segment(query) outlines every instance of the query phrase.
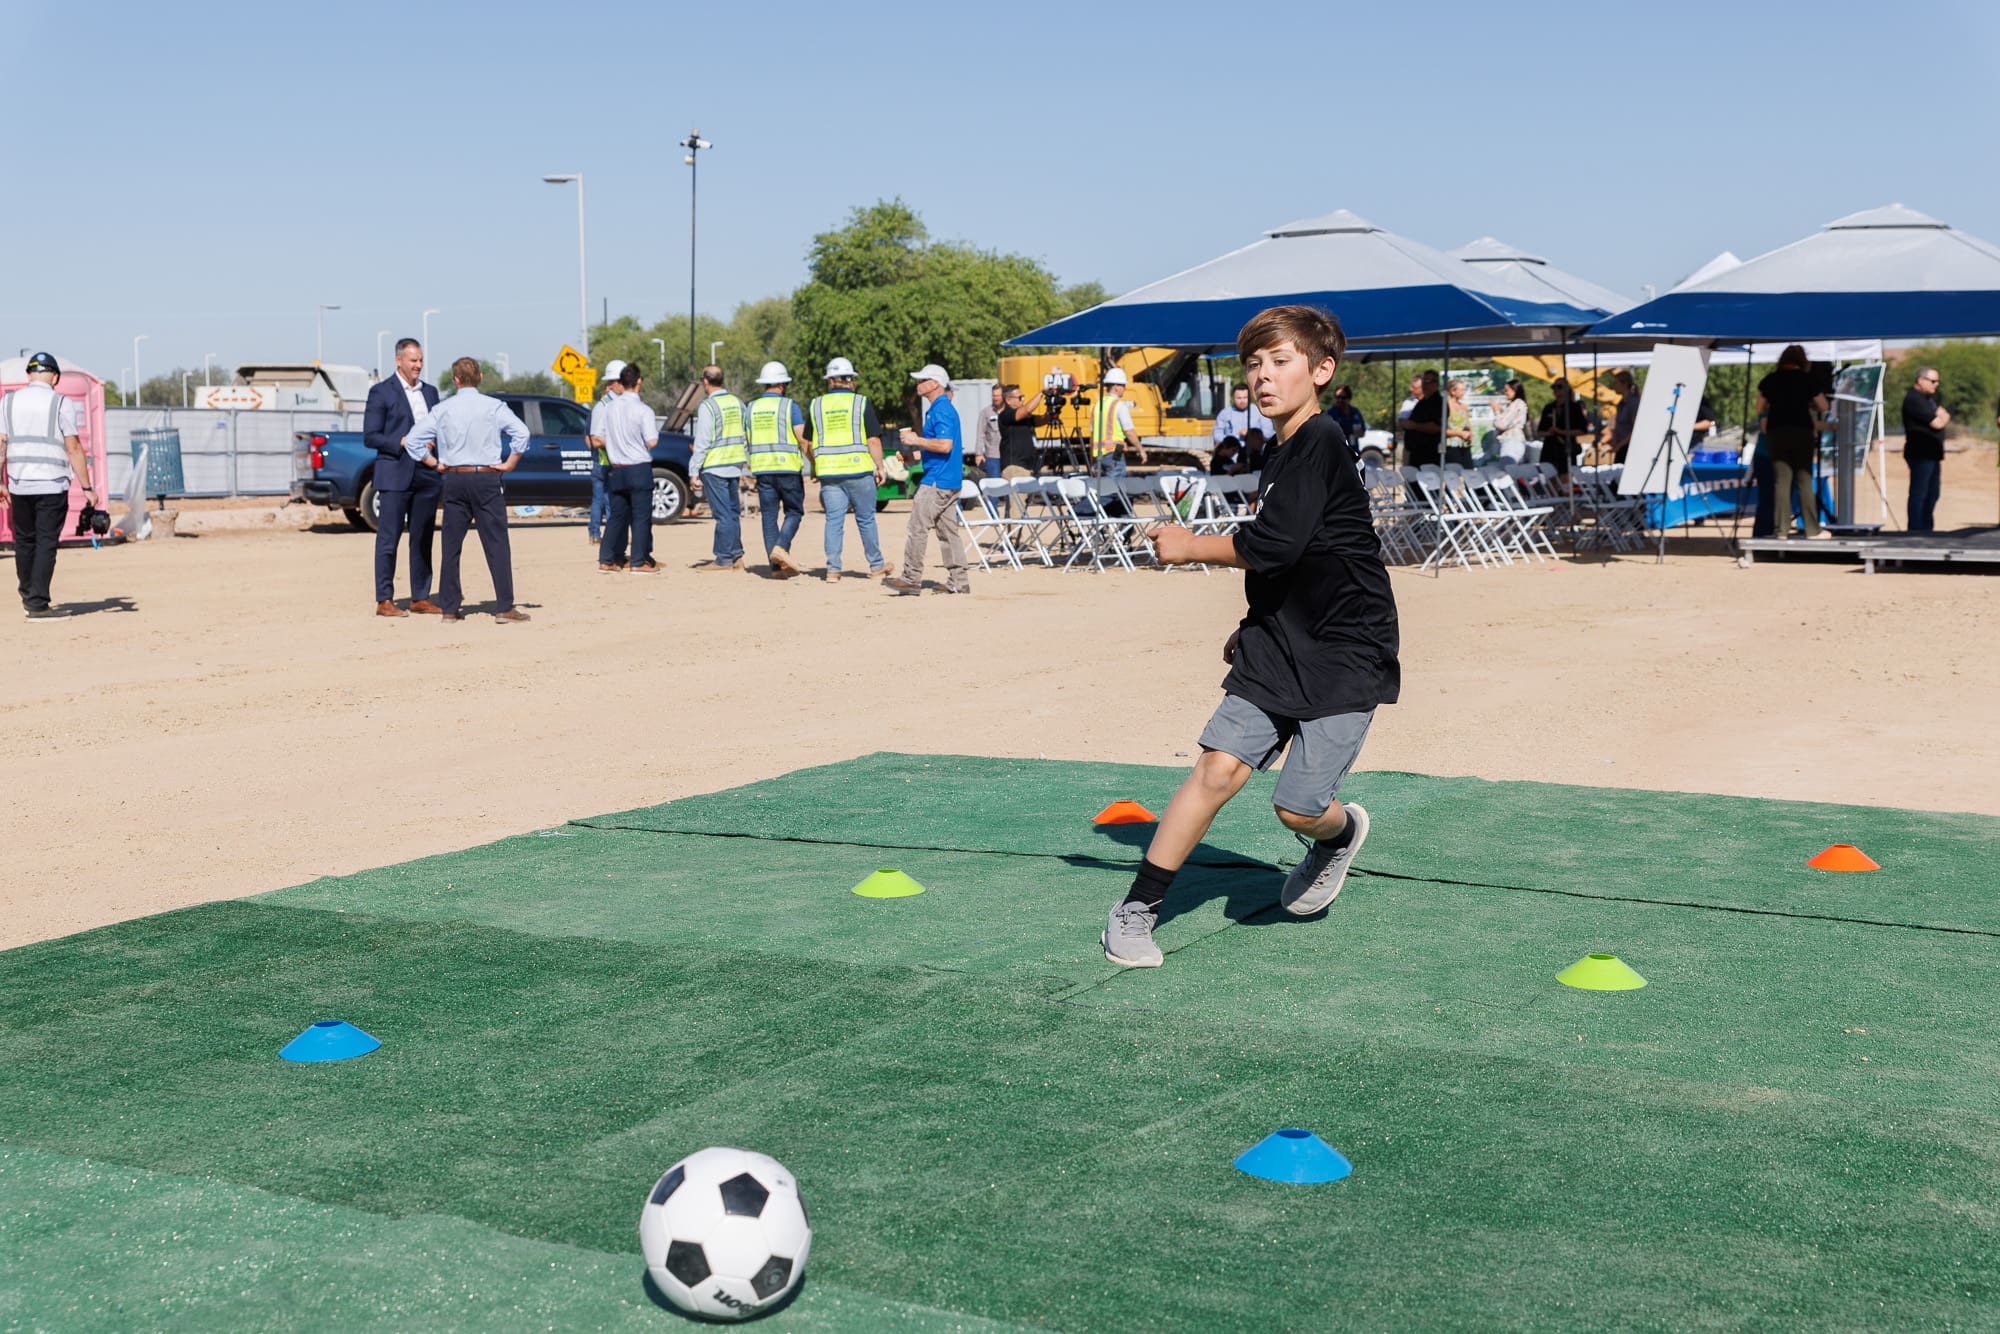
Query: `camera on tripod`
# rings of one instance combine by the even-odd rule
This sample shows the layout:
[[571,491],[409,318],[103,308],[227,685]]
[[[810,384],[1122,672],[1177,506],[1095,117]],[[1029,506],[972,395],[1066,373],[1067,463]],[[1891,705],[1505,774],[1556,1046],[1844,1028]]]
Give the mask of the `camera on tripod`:
[[111,523],[109,512],[87,503],[78,514],[75,530],[75,535],[80,537],[91,536],[101,537],[109,534]]
[[1042,393],[1046,410],[1051,413],[1059,413],[1076,394],[1076,381],[1070,373],[1057,368],[1045,374],[1042,381]]

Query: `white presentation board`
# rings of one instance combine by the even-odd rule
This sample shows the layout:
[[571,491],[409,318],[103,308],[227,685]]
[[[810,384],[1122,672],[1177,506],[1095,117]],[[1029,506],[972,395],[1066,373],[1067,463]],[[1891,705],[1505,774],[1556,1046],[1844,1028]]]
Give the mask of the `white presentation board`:
[[[1678,500],[1685,492],[1683,474],[1690,450],[1688,442],[1699,411],[1707,373],[1709,349],[1669,344],[1655,345],[1618,489],[1620,496],[1664,495]],[[1670,419],[1678,441],[1669,466],[1665,441]],[[1679,393],[1677,409],[1674,400],[1677,386]]]

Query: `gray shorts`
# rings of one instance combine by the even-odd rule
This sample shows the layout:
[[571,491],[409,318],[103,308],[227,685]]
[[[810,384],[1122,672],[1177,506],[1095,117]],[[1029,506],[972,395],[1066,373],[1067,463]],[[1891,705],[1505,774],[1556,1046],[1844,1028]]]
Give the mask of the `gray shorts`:
[[1270,768],[1282,753],[1286,757],[1272,798],[1276,808],[1315,818],[1330,808],[1340,785],[1358,757],[1373,717],[1373,710],[1302,720],[1281,717],[1236,696],[1227,694],[1203,730],[1199,743],[1204,749],[1224,752],[1260,771]]

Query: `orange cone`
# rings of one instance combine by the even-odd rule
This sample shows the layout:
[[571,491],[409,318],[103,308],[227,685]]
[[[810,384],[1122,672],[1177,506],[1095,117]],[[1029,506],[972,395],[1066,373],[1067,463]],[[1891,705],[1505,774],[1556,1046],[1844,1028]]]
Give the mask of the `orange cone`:
[[1098,813],[1092,823],[1099,825],[1149,823],[1155,822],[1158,818],[1143,806],[1133,800],[1119,800],[1113,802]]
[[1861,872],[1881,869],[1879,864],[1852,844],[1833,844],[1807,861],[1808,866],[1822,870],[1846,872]]

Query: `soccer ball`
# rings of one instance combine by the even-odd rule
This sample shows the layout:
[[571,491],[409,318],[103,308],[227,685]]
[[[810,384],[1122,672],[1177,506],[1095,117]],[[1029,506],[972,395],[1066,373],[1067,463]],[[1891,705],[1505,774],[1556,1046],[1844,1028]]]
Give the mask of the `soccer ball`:
[[745,1319],[781,1302],[799,1283],[810,1251],[811,1229],[795,1180],[781,1164],[766,1155],[738,1148],[710,1147],[684,1158],[659,1179],[643,1207],[639,1228],[642,1251],[655,1285],[676,1305],[694,1314],[719,1319]]

